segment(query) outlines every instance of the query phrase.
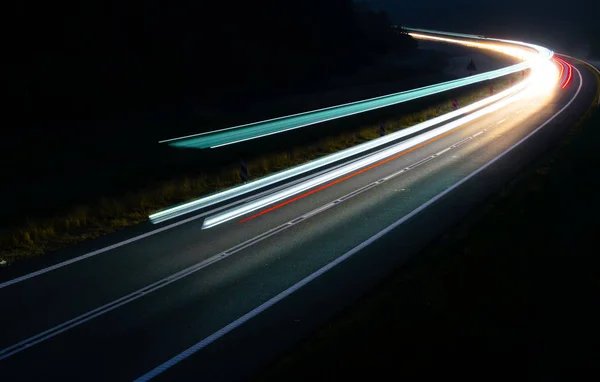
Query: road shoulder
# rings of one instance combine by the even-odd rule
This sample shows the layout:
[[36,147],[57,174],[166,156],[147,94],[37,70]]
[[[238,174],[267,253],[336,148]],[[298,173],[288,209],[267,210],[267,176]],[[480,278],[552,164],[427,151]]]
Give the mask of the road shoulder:
[[392,375],[396,378],[459,375],[489,380],[515,374],[538,378],[572,377],[597,368],[598,350],[594,345],[600,341],[600,331],[596,324],[600,319],[600,312],[597,307],[597,292],[600,288],[600,260],[595,249],[597,230],[595,219],[600,210],[595,179],[600,160],[595,143],[600,139],[600,113],[597,108],[585,121],[570,129],[560,144],[530,165],[498,193],[468,215],[461,223],[438,239],[379,286],[264,371],[257,379],[263,381],[280,380],[337,379],[360,376]]

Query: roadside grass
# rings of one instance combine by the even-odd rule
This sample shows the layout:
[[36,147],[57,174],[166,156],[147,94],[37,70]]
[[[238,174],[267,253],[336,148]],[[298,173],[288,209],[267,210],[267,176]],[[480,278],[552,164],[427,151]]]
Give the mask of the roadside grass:
[[[29,218],[19,224],[13,229],[0,233],[0,266],[7,266],[21,259],[39,255],[146,221],[149,214],[172,205],[191,200],[207,194],[234,186],[242,182],[237,164],[216,169],[212,172],[176,177],[172,180],[127,193],[121,196],[112,198],[104,198],[88,204],[73,206],[55,217],[42,219],[34,217]],[[434,105],[417,112],[386,120],[357,129],[328,136],[308,145],[299,146],[283,152],[273,151],[256,157],[247,161],[248,171],[251,178],[257,178],[298,165],[379,137],[380,125],[384,126],[388,134],[438,116],[452,110],[452,104],[448,103]],[[494,81],[484,87],[457,98],[460,108],[489,96],[489,86],[493,85],[495,93],[510,87],[511,80],[517,83],[521,78],[521,74],[514,74]]]
[[594,220],[600,211],[600,203],[593,185],[600,159],[596,148],[600,135],[600,109],[589,110],[580,123],[570,129],[560,144],[530,165],[487,202],[470,213],[455,227],[448,231],[386,280],[257,376],[256,381],[340,380],[365,376],[398,380],[404,377],[423,379],[457,376],[464,380],[505,380],[517,375],[536,380],[580,380],[597,371],[600,339],[598,297],[600,286],[600,259],[597,247],[597,225]]

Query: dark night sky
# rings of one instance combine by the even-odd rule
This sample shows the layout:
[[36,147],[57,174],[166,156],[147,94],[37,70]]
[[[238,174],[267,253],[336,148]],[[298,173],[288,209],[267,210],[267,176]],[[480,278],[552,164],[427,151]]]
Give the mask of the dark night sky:
[[600,57],[600,24],[598,20],[600,13],[600,1],[588,0],[574,0],[559,2],[544,0],[437,0],[415,1],[393,0],[362,0],[373,7],[386,10],[394,21],[410,26],[426,27],[493,35],[493,36],[528,40],[549,45],[552,49],[586,57],[592,54],[592,49],[599,49],[594,52],[596,57]]

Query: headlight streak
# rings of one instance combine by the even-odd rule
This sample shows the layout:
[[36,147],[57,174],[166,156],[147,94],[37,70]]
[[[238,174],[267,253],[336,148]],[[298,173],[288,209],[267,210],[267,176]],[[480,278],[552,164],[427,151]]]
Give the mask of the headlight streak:
[[[532,73],[527,80],[520,83],[505,91],[471,105],[388,135],[315,160],[256,180],[239,186],[203,197],[199,199],[163,210],[149,216],[151,222],[155,224],[204,208],[262,189],[277,183],[336,163],[355,155],[371,150],[408,135],[418,132],[456,117],[476,110],[522,89],[526,84],[530,85],[535,84],[541,90],[546,91],[548,86],[548,64],[553,53],[545,48],[525,43],[518,43],[530,49],[537,49],[538,57],[531,58],[526,62],[515,65],[510,68],[527,66],[532,69]],[[504,47],[498,47],[505,54],[515,54],[513,49],[508,49]],[[507,40],[486,39],[492,41],[499,41],[505,43],[515,43]],[[453,43],[460,40],[446,39]],[[551,65],[555,73],[557,71],[555,65]],[[547,73],[540,77],[541,72]]]
[[225,190],[176,206],[155,213],[149,216],[152,223],[157,224],[172,218],[220,203],[261,189],[300,175],[320,169],[359,154],[376,149],[391,142],[413,134],[478,109],[516,92],[524,87],[525,83],[520,83],[507,90],[464,107],[410,127],[329,155],[252,181],[248,183]]
[[240,206],[206,218],[202,228],[205,229],[213,227],[288,198],[318,186],[324,183],[331,182],[338,178],[346,176],[351,173],[371,166],[372,169],[378,162],[387,161],[388,158],[393,157],[404,151],[428,141],[435,137],[455,129],[467,123],[499,109],[521,98],[524,94],[518,93],[509,97],[503,98],[499,101],[450,123],[444,125],[386,149],[380,152],[348,165],[302,183]]
[[538,57],[539,53],[518,48],[479,42],[460,40],[443,37],[434,36],[411,32],[408,34],[415,38],[425,40],[429,40],[441,42],[446,42],[480,49],[496,51],[516,58],[524,61],[528,60],[532,60]]
[[[424,29],[414,28],[403,28],[410,32],[417,32],[434,34],[467,38],[475,39],[479,40],[500,42],[512,45],[519,45],[533,50],[537,52],[537,58],[533,56],[534,59],[539,59],[540,61],[550,59],[554,55],[553,51],[541,46],[524,42],[502,39],[489,38],[482,36],[447,32],[443,32]],[[463,42],[463,40],[452,40],[455,41]]]
[[[167,143],[171,146],[202,149],[219,147],[267,136],[349,116],[390,106],[479,82],[504,76],[534,67],[541,60],[549,58],[554,54],[545,48],[530,44],[505,40],[491,39],[484,39],[487,43],[481,43],[420,34],[412,32],[413,37],[432,39],[466,45],[500,52],[526,61],[508,67],[459,79],[393,94],[306,112],[204,133],[196,134],[164,140],[158,143]],[[494,44],[488,42],[500,42],[504,44],[521,45],[521,48]],[[410,31],[432,33],[431,31],[406,28]],[[474,35],[472,38],[483,39]],[[467,35],[454,34],[462,37]]]

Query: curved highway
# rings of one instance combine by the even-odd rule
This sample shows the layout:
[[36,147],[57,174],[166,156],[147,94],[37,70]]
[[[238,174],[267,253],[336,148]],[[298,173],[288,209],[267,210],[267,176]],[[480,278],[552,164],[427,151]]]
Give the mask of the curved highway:
[[[518,91],[460,117],[465,118],[480,112],[479,118],[447,121],[428,129],[430,136],[410,135],[358,157],[350,158],[322,172],[308,174],[248,195],[157,224],[145,224],[42,258],[2,270],[0,285],[1,312],[0,317],[0,375],[2,380],[123,380],[174,379],[237,380],[246,379],[322,323],[419,250],[555,142],[590,108],[598,90],[595,75],[585,66],[569,58],[557,59],[558,83],[546,94]],[[356,168],[276,200],[268,198],[353,163]],[[236,216],[213,225],[205,224],[209,219],[225,214]],[[235,211],[250,204],[257,207],[240,215]]]

